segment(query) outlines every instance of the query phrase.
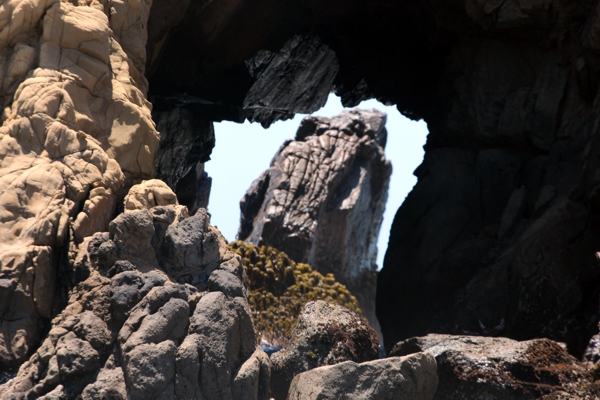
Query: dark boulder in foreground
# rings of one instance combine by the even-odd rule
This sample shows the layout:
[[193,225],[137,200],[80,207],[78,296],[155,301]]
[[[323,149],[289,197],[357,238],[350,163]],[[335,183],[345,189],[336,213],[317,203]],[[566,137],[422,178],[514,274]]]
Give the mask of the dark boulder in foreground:
[[436,400],[486,399],[594,399],[600,397],[600,383],[595,383],[588,369],[568,353],[564,345],[547,339],[537,339],[520,342],[505,338],[462,336],[432,334],[427,336],[408,339],[395,345],[390,353],[392,357],[421,352],[431,353],[437,360],[439,384],[435,397]]
[[410,400],[431,400],[435,394],[438,382],[435,360],[431,354],[425,353],[420,353],[402,357],[393,357],[359,364],[349,361],[332,366],[325,366],[297,375],[292,382],[287,400],[342,399],[356,400],[369,399],[391,400],[395,399]]

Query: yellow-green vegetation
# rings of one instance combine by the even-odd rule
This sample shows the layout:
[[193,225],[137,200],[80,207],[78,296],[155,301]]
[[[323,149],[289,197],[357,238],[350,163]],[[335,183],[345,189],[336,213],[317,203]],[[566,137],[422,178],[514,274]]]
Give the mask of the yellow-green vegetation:
[[285,254],[272,247],[258,246],[238,241],[229,244],[230,248],[241,256],[248,280],[250,296],[249,300],[257,333],[263,339],[270,342],[285,338],[292,330],[300,313],[307,302],[315,300],[322,300],[341,305],[355,312],[361,312],[356,298],[350,293],[346,287],[335,280],[333,274],[328,274],[324,276],[311,268],[308,264],[294,262]]

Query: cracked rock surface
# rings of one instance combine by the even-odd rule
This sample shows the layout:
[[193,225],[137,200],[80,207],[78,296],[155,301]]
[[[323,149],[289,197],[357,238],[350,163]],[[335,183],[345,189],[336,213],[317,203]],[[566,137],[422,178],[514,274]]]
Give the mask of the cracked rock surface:
[[[0,47],[2,70],[0,77],[0,98],[3,108],[0,131],[0,303],[0,368],[15,368],[29,357],[50,322],[59,286],[59,261],[65,250],[95,232],[106,230],[124,190],[134,182],[152,176],[154,155],[158,146],[158,134],[151,119],[150,104],[146,99],[147,83],[144,77],[146,25],[151,2],[122,0],[106,2],[94,1],[79,5],[53,0],[3,0],[0,21]],[[92,348],[83,352],[91,357]]]

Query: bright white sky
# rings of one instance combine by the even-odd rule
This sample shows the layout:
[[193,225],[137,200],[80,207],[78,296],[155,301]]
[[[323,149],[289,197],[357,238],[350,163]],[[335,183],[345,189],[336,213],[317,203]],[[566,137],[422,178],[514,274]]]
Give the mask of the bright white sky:
[[[267,131],[259,124],[246,122],[242,124],[230,122],[215,123],[216,145],[212,152],[211,159],[205,166],[207,173],[213,178],[208,210],[211,214],[211,223],[217,226],[228,241],[235,241],[240,219],[239,202],[251,184],[269,165],[272,158],[285,139],[294,137],[303,115],[297,115],[293,120],[275,122]],[[387,121],[388,139],[386,147],[386,157],[391,160],[393,168],[388,199],[378,242],[377,266],[381,269],[387,245],[390,230],[396,211],[416,182],[413,172],[422,162],[424,153],[423,149],[428,131],[424,121],[415,122],[401,115],[394,106],[386,106],[375,100],[368,100],[361,103],[358,108],[375,108],[387,113],[388,117]],[[337,115],[343,108],[339,97],[330,94],[326,105],[314,115],[327,116]]]

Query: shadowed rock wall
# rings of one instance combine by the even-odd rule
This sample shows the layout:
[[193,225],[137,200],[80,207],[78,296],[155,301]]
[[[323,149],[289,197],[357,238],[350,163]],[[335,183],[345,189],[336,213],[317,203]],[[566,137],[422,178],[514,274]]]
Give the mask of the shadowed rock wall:
[[430,130],[424,162],[415,172],[419,181],[396,215],[383,268],[379,276],[377,308],[387,348],[399,340],[432,332],[507,336],[518,340],[544,336],[567,342],[571,351],[581,354],[589,338],[597,330],[600,272],[595,255],[600,247],[597,217],[599,179],[597,78],[599,49],[594,44],[596,9],[592,1],[579,3],[514,1],[500,2],[485,1],[457,6],[450,15],[436,17],[456,36],[440,88],[438,109],[428,121]]
[[[407,116],[426,119],[430,131],[424,164],[415,172],[420,181],[396,217],[378,288],[378,314],[388,348],[400,339],[432,332],[502,335],[518,339],[546,336],[567,342],[573,352],[581,353],[589,337],[597,333],[599,276],[595,258],[598,240],[597,115],[597,92],[600,63],[598,1],[586,0],[575,3],[561,0],[487,0],[355,1],[319,3],[299,0],[283,3],[269,1],[191,4],[180,24],[163,37],[162,57],[154,58],[150,78],[157,94],[180,90],[216,104],[243,119],[250,87],[277,87],[262,102],[275,109],[285,87],[286,105],[275,113],[262,113],[266,125],[276,113],[281,117],[301,102],[305,110],[316,109],[320,104],[316,97],[301,97],[295,88],[312,86],[317,82],[289,67],[294,84],[276,86],[268,74],[251,74],[252,67],[267,54],[281,54],[280,59],[301,61],[287,65],[310,65],[310,53],[289,53],[289,40],[298,35],[316,35],[336,56],[321,65],[321,76],[335,64],[338,70],[329,88],[339,94],[346,106],[371,96],[394,104]],[[188,57],[182,49],[188,37],[196,37],[196,53]],[[209,25],[217,15],[222,24]]]

